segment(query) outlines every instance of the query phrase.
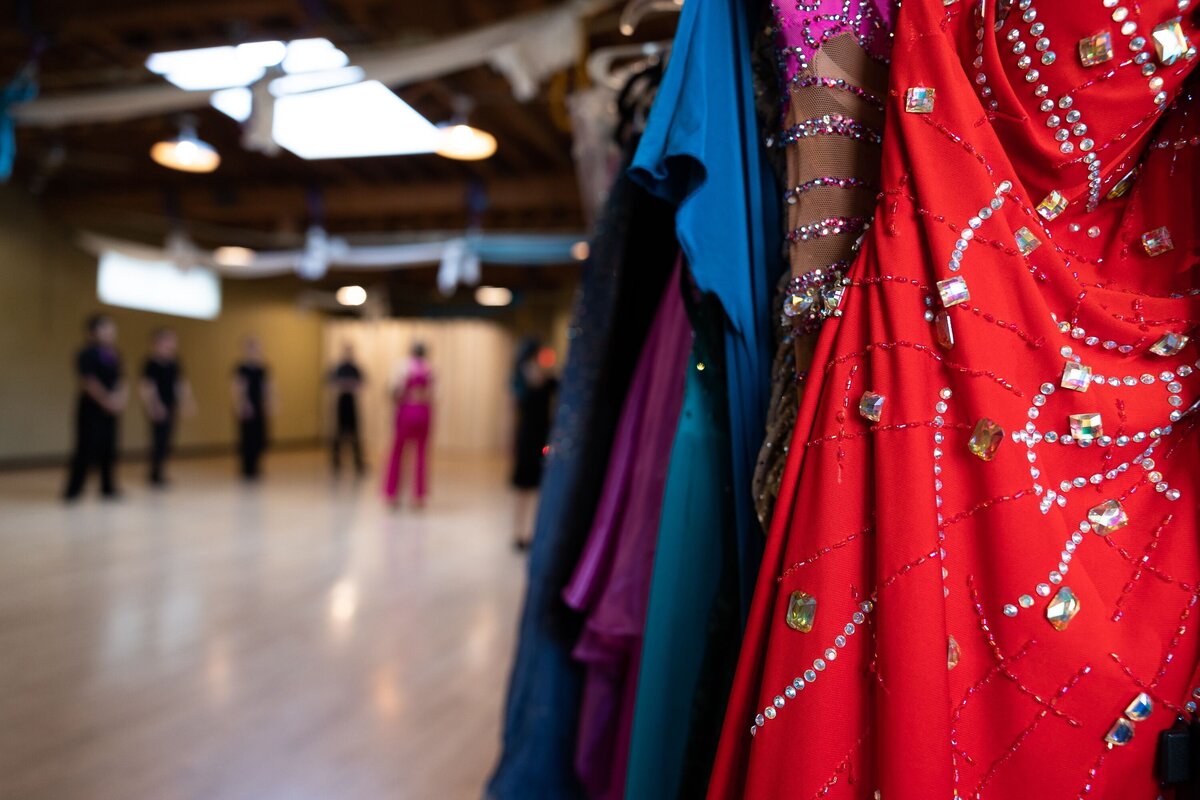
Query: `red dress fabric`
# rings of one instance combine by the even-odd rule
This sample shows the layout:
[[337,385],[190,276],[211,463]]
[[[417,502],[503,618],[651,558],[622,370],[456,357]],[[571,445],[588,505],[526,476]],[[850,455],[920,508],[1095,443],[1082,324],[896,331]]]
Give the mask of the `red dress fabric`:
[[[1157,56],[1150,32],[1181,13],[1176,2],[1015,3],[997,29],[996,3],[960,2],[903,2],[895,34],[883,158],[883,192],[842,300],[842,315],[825,323],[801,408],[710,787],[710,798],[1104,798],[1150,800],[1160,796],[1152,768],[1158,734],[1183,714],[1197,684],[1200,571],[1198,520],[1200,363],[1193,329],[1200,317],[1196,262],[1198,117],[1192,55],[1165,66]],[[974,454],[969,442],[985,417],[1004,430],[991,461]],[[1090,67],[1080,63],[1079,40],[1108,31],[1112,58]],[[804,592],[818,603],[809,633],[788,626],[792,593]],[[936,282],[962,277],[970,299],[945,308]],[[905,111],[910,86],[936,90],[929,113]],[[1085,392],[1062,386],[1064,371],[1075,363],[1094,372]],[[1166,227],[1174,249],[1151,256],[1141,235]],[[1099,413],[1103,431],[1072,430],[1069,415]],[[865,391],[884,396],[877,423],[859,413]],[[1047,618],[1068,602],[1066,589],[1079,607],[1061,631]],[[1069,203],[1049,220],[1036,207],[1055,190]],[[939,343],[936,315],[944,310],[954,330],[952,347]],[[1133,739],[1113,747],[1104,738],[1119,718]],[[1136,166],[1132,189],[1111,200],[1107,194]],[[1149,716],[1126,708],[1143,691],[1153,704]],[[1171,353],[1167,333],[1194,334],[1180,352]],[[1094,511],[1095,525],[1088,513],[1108,500],[1120,505],[1109,517]],[[1180,29],[1200,43],[1189,8]]]

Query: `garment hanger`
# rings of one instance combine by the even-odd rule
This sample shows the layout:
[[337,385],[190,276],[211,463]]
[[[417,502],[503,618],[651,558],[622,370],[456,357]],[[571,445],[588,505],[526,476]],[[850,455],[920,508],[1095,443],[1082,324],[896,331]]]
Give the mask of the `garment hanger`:
[[619,20],[619,31],[626,36],[631,36],[643,18],[653,13],[679,13],[684,0],[629,0],[621,13]]
[[[649,65],[663,59],[670,51],[671,41],[666,40],[599,48],[589,54],[586,64],[587,75],[594,84],[607,86],[612,89],[619,90],[626,85],[629,78]],[[618,66],[617,62],[634,59]]]

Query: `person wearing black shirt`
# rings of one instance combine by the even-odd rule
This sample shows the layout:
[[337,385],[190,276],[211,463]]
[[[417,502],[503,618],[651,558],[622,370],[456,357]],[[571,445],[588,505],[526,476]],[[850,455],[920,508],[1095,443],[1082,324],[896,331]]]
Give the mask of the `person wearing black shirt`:
[[362,372],[355,362],[353,346],[348,342],[343,346],[342,359],[330,372],[328,382],[336,394],[335,405],[336,410],[335,429],[332,441],[332,463],[334,474],[340,474],[342,444],[347,441],[350,445],[357,475],[361,477],[365,470],[361,446],[358,421],[358,394],[364,384]]
[[76,370],[80,387],[76,417],[76,437],[64,497],[68,502],[77,499],[82,492],[89,468],[95,466],[99,469],[102,496],[113,499],[118,496],[114,479],[118,418],[126,403],[126,393],[119,356],[115,348],[117,329],[112,319],[105,315],[95,315],[87,321],[88,344],[76,356]]
[[259,478],[261,457],[266,448],[268,439],[267,422],[273,402],[272,392],[268,369],[264,363],[260,344],[255,337],[247,337],[244,342],[243,360],[235,367],[233,385],[235,415],[239,423],[239,447],[242,475],[247,481]]
[[190,407],[191,397],[190,387],[183,376],[177,357],[178,344],[176,334],[170,329],[160,328],[151,335],[151,353],[145,362],[139,387],[142,400],[151,425],[151,444],[149,478],[151,485],[161,487],[166,485],[164,466],[171,449],[171,442],[178,413],[181,407]]

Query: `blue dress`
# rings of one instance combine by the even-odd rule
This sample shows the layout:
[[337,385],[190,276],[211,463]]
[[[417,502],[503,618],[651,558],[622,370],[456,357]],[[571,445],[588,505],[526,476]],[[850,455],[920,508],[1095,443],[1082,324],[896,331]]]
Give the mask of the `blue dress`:
[[781,253],[779,189],[765,157],[756,115],[751,63],[751,45],[754,39],[745,0],[707,0],[684,5],[668,65],[631,168],[633,178],[652,192],[677,205],[676,234],[698,289],[716,296],[725,314],[724,337],[731,429],[731,460],[740,570],[739,588],[743,617],[748,613],[764,537],[755,515],[751,485],[770,400],[770,368],[773,352],[770,299],[784,263]]
[[[626,781],[625,800],[653,800],[703,796],[765,539],[754,512],[751,484],[770,399],[771,293],[784,264],[780,248],[778,187],[763,154],[754,103],[750,51],[754,35],[742,0],[707,0],[685,3],[668,67],[633,165],[633,176],[649,189],[677,204],[676,232],[696,286],[708,297],[693,313],[696,343],[682,417],[674,444],[651,587]],[[695,369],[707,354],[707,370]]]

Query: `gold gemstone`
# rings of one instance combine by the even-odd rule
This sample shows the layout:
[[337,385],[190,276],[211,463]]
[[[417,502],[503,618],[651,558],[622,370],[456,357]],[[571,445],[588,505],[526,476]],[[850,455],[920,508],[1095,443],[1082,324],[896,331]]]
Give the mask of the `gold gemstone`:
[[793,629],[805,633],[812,632],[817,602],[815,597],[802,591],[794,591],[790,597],[786,617],[787,625]]
[[1119,500],[1111,499],[1091,508],[1088,513],[1088,520],[1092,527],[1094,532],[1101,535],[1107,535],[1124,527],[1128,524],[1129,520],[1128,516]]
[[1047,606],[1046,613],[1047,620],[1056,630],[1063,631],[1080,610],[1080,601],[1069,587],[1062,586]]
[[1004,437],[1004,431],[999,425],[990,419],[985,417],[978,420],[968,443],[968,447],[971,453],[986,461],[992,461]]
[[864,418],[874,422],[879,422],[881,418],[882,408],[886,399],[884,395],[868,391],[863,393],[859,405],[859,412]]
[[950,635],[948,639],[948,654],[947,658],[948,670],[953,670],[959,664],[961,657],[961,652],[960,647],[953,635]]
[[1135,167],[1118,181],[1109,191],[1106,196],[1110,200],[1117,199],[1125,195],[1133,184],[1139,169]]

